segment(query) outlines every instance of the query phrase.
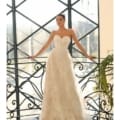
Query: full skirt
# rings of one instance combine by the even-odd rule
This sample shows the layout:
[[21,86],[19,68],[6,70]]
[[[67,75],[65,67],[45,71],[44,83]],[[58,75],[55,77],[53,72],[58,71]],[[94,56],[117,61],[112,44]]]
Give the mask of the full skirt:
[[42,110],[40,118],[40,120],[90,120],[90,119],[87,114],[87,117],[86,114],[84,104],[84,102],[82,98],[77,90],[75,80],[75,78],[72,66],[72,59],[67,49],[62,51],[63,50],[58,50],[54,48],[50,54],[47,61],[45,78],[44,91],[43,101],[42,106]]

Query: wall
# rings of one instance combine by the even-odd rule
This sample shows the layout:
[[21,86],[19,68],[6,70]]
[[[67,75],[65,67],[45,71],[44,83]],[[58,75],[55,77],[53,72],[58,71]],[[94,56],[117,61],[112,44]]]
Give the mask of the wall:
[[105,57],[107,56],[109,51],[113,50],[113,0],[99,0],[100,2],[100,45],[101,57]]

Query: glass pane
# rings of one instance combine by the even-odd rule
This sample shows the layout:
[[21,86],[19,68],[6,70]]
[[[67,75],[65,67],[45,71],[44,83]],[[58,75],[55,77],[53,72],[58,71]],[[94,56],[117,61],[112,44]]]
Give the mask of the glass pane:
[[7,13],[11,11],[11,8],[7,6],[7,10],[6,8]]
[[[96,30],[92,32],[82,39],[81,38],[80,42],[87,51],[88,54],[92,55],[97,57],[98,55],[98,29],[96,29]],[[76,45],[73,45],[73,57],[85,57],[78,52],[80,51]]]
[[98,0],[80,0],[80,2],[79,2],[73,6],[73,8],[86,16],[97,23],[98,23],[98,11],[97,4]]
[[17,23],[16,21],[17,27],[16,25],[17,29],[17,42],[18,44],[23,41],[23,40],[33,32],[39,28],[39,27],[27,19],[21,15],[17,13],[16,14],[16,19]]
[[73,4],[78,1],[82,1],[80,0],[71,0],[72,4]]
[[[14,44],[13,37],[13,31],[12,27],[13,29],[12,22],[12,14],[9,14],[7,17],[7,51],[11,50],[13,47],[13,42]],[[14,54],[13,49],[12,51],[8,53],[8,59],[10,59],[14,57]]]
[[52,18],[54,17],[52,16],[54,16],[60,12],[66,7],[58,1],[56,0],[48,1],[50,0],[43,0],[45,1],[41,0],[35,0],[37,1],[33,0],[29,0],[27,1],[17,9],[26,15],[31,18],[35,21],[41,25],[42,25],[44,24]]
[[87,19],[80,15],[74,11],[72,11],[72,18],[73,30],[74,28],[78,38],[82,37],[84,35],[90,31],[94,28],[96,27],[96,25],[92,23]]
[[16,6],[24,1],[26,2],[28,0],[15,0],[16,4]]
[[63,2],[67,4],[68,2],[68,0],[58,0],[60,3]]
[[98,45],[98,29],[97,29],[89,35],[89,53],[92,55],[97,57],[98,55],[98,48],[99,50]]
[[[96,38],[95,42],[96,40],[98,43],[97,39],[98,41],[97,37],[99,36],[95,36],[98,34],[93,35],[94,30],[96,30],[97,25],[93,23],[84,17],[74,11],[72,11],[72,19],[73,29],[74,29],[77,36],[78,40],[80,40],[80,42],[87,51],[88,53],[92,53],[94,52],[90,50],[93,48],[90,49],[89,47],[91,43],[92,46],[93,41],[90,39],[93,39],[94,36],[94,40]],[[73,42],[73,46],[72,53],[73,57],[81,57],[81,60],[86,60],[86,59],[80,52],[80,51],[76,45],[75,46]],[[99,52],[97,51],[99,50],[95,49],[96,52]]]
[[12,0],[6,0],[6,2],[8,5],[12,5]]
[[12,33],[13,35],[12,28],[12,14],[9,14],[7,17],[7,41],[8,41],[13,44],[13,36]]
[[[38,51],[45,43],[48,39],[49,35],[49,33],[47,33],[47,32],[43,30],[39,30],[38,32],[33,35],[28,39],[21,44],[20,44],[18,48],[22,51],[24,51],[23,54],[24,55],[27,57],[26,54],[28,55],[32,55],[36,53],[37,51],[38,53]],[[41,55],[43,56],[47,56],[50,49],[50,46],[49,49],[43,54]]]

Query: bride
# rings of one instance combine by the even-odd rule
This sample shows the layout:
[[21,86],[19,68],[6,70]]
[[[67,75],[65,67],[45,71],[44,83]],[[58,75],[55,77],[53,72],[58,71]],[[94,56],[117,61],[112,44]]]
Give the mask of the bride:
[[69,29],[65,28],[65,17],[63,14],[59,14],[56,18],[56,22],[59,28],[58,30],[51,32],[50,36],[48,40],[42,48],[34,55],[29,57],[29,58],[33,59],[45,51],[49,46],[52,41],[54,42],[55,48],[54,47],[49,55],[48,60],[46,66],[47,69],[46,70],[45,83],[42,107],[42,112],[40,118],[40,120],[90,120],[90,119],[86,113],[85,111],[84,102],[83,102],[81,97],[78,93],[75,84],[75,78],[73,72],[72,64],[72,60],[68,50],[68,46],[71,40],[72,39],[75,43],[77,46],[86,57],[92,61],[93,61],[93,57],[87,54],[86,50],[85,50],[79,42],[77,38],[73,29]]

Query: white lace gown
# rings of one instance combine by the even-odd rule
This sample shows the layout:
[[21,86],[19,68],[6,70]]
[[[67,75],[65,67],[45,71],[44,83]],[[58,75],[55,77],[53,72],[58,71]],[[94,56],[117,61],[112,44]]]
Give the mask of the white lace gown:
[[70,42],[70,37],[68,36],[64,36],[62,39],[59,35],[55,35],[53,40],[54,42],[55,47],[49,55],[46,68],[45,82],[44,91],[44,96],[43,100],[41,116],[40,115],[40,120],[90,120],[90,118],[85,112],[84,104],[82,100],[78,94],[75,83],[75,78],[73,72],[72,64],[72,60],[70,55],[68,49],[67,49]]

